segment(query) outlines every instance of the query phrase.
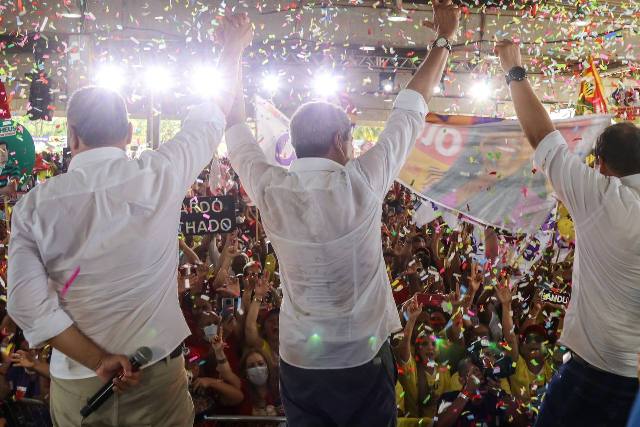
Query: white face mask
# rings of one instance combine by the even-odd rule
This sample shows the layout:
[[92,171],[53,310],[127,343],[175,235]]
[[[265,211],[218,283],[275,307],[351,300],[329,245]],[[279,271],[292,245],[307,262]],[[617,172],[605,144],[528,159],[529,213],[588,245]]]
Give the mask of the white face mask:
[[269,374],[267,366],[255,366],[257,367],[247,368],[247,374],[248,380],[253,384],[257,386],[261,386],[265,385],[268,379],[268,374]]

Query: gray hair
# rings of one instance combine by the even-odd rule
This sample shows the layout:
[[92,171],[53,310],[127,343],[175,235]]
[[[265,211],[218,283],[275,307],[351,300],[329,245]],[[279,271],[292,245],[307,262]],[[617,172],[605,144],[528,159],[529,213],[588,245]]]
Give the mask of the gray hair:
[[296,152],[297,158],[312,157],[323,157],[329,153],[332,144],[337,134],[345,139],[348,138],[351,127],[351,122],[345,111],[336,105],[325,102],[311,102],[302,105],[297,109],[290,121],[290,132],[291,142]]
[[83,143],[91,147],[101,147],[115,145],[120,143],[128,137],[129,125],[126,104],[123,98],[116,92],[108,89],[94,86],[89,86],[80,89],[74,93],[69,101],[67,109],[67,118],[68,124]]

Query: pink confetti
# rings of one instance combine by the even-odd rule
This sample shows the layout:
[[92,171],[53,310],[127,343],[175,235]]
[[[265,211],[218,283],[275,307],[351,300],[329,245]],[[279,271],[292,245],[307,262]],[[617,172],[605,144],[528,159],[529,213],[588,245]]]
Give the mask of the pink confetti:
[[74,282],[78,275],[80,271],[80,267],[77,267],[74,272],[70,278],[65,284],[60,292],[60,294],[63,298],[65,296],[69,288],[73,282]]

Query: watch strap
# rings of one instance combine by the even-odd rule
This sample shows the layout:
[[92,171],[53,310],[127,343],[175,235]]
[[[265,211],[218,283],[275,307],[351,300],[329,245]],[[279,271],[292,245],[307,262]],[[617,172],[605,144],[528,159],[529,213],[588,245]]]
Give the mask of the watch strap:
[[[440,36],[433,42],[432,47],[443,47],[447,49],[450,53],[452,51],[452,47],[450,42],[447,38],[443,36]],[[437,43],[441,40],[444,40],[445,44],[443,46],[439,46],[439,43]]]
[[527,74],[526,69],[520,66],[516,66],[509,70],[509,71],[506,76],[506,81],[508,86],[512,81],[522,81],[526,79]]

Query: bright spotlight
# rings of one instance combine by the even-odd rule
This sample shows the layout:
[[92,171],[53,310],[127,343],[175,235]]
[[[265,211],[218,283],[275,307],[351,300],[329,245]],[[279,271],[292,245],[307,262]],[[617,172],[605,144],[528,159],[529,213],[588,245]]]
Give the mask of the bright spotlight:
[[95,79],[95,84],[101,87],[107,88],[112,90],[117,91],[121,90],[124,84],[124,74],[123,70],[119,67],[113,64],[109,64],[101,67],[96,74]]
[[434,94],[440,94],[442,91],[441,87],[438,85],[436,86],[434,86],[433,91]]
[[280,86],[280,79],[278,75],[270,74],[263,77],[262,82],[262,89],[266,92],[272,94],[276,93]]
[[168,90],[173,84],[173,80],[169,71],[163,67],[159,66],[152,66],[146,71],[145,76],[145,84],[147,88],[154,92],[162,92]]
[[324,73],[319,75],[315,77],[314,86],[315,91],[318,95],[323,96],[332,96],[338,91],[339,87],[338,78],[328,73]]
[[217,68],[206,66],[194,69],[191,78],[191,88],[193,92],[204,97],[209,97],[217,94],[222,86],[223,81],[221,72]]
[[385,81],[383,84],[383,91],[386,93],[391,93],[393,90],[393,83],[390,81]]
[[484,101],[488,100],[491,94],[491,86],[489,82],[484,80],[481,80],[474,84],[471,89],[470,93],[473,98],[479,101]]

